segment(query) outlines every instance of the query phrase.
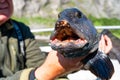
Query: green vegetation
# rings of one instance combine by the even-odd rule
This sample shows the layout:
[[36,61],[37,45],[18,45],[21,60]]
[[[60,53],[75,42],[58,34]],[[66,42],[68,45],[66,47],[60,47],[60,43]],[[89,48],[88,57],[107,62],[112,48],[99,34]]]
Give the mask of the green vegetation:
[[[28,25],[32,23],[31,22],[33,23],[47,25],[45,26],[53,27],[56,19],[52,18],[48,18],[36,17],[27,18],[29,17],[25,18],[27,17],[16,18],[18,17],[12,17],[13,19],[23,22]],[[92,21],[95,26],[119,26],[120,24],[120,20],[114,18],[112,19],[100,18],[100,19],[92,17],[92,16],[87,17]],[[120,38],[120,29],[118,30],[111,30],[112,33],[119,38]],[[49,33],[40,33],[38,34],[46,35],[51,32],[47,32]]]
[[[87,17],[92,21],[95,26],[120,26],[120,20],[115,18],[110,19],[104,18],[95,18],[91,16]],[[119,38],[120,38],[120,29],[116,29],[118,30],[110,30],[113,34],[114,35]]]
[[87,17],[95,24],[93,25],[100,26],[104,26],[102,25],[107,26],[113,26],[111,25],[116,26],[120,25],[120,20],[119,20],[115,18],[110,19],[104,18],[95,18],[91,16]]
[[114,35],[120,39],[120,29],[116,29],[118,30],[111,30],[111,31],[113,34]]
[[12,16],[14,17],[11,18],[22,22],[28,25],[32,24],[33,23],[37,24],[41,24],[49,26],[53,26],[55,22],[55,19],[53,18],[49,18],[35,17],[20,17],[20,18]]

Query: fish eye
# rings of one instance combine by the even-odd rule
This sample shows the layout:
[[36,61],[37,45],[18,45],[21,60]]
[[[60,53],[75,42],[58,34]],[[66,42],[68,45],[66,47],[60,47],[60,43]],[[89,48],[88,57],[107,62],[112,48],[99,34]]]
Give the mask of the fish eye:
[[77,12],[75,12],[75,16],[79,18],[81,18],[82,17],[81,13]]

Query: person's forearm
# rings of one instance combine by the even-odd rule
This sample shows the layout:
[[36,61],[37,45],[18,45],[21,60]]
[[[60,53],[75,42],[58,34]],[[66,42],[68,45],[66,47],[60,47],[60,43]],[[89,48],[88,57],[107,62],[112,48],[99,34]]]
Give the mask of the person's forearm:
[[73,58],[75,59],[71,58],[66,58],[61,54],[57,53],[57,51],[51,51],[48,55],[44,63],[45,64],[41,64],[43,65],[41,66],[35,70],[35,77],[39,80],[54,80],[55,78],[70,72],[80,69],[82,67],[82,63],[80,61],[83,59],[81,58]]
[[63,69],[62,71],[60,67],[60,69],[56,68],[58,69],[54,69],[57,67],[53,66],[55,67],[49,65],[45,66],[47,65],[42,65],[42,66],[37,69],[36,69],[35,73],[35,77],[39,80],[53,80],[65,71]]

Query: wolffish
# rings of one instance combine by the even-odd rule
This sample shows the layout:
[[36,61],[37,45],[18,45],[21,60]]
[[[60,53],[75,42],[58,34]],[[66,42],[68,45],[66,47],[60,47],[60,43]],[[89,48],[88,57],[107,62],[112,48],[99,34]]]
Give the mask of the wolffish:
[[84,68],[89,70],[98,77],[102,79],[103,79],[107,80],[111,78],[114,72],[114,68],[112,63],[108,56],[99,50],[98,45],[99,45],[99,41],[101,36],[100,35],[102,34],[99,34],[92,23],[79,9],[75,8],[68,8],[66,9],[65,9],[58,14],[58,20],[56,21],[54,30],[50,37],[50,44],[52,49],[56,50],[64,56],[69,58],[84,57],[85,57],[82,61],[83,65],[84,63]]

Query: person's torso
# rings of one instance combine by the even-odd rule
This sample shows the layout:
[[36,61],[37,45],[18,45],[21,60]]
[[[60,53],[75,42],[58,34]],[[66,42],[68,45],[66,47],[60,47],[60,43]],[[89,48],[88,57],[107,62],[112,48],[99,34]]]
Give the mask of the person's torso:
[[7,22],[1,26],[0,27],[0,56],[1,54],[0,59],[0,77],[9,76],[13,75],[15,72],[23,68],[23,67],[20,66],[25,65],[19,60],[21,60],[19,46],[18,36],[15,29],[14,30],[13,26],[9,20],[8,22]]

